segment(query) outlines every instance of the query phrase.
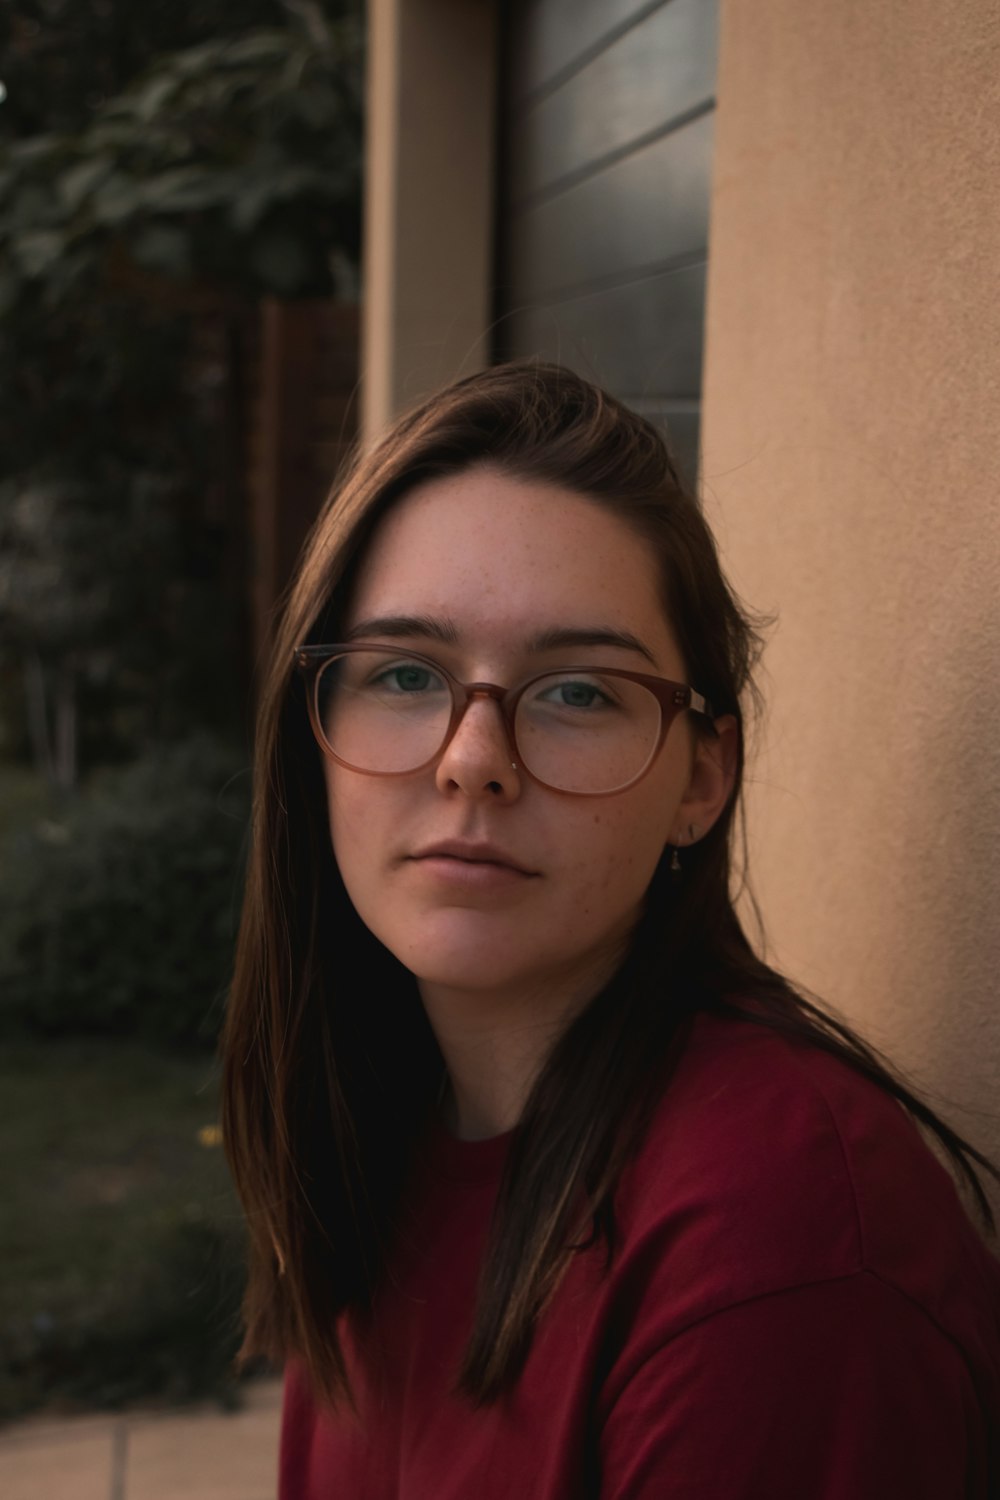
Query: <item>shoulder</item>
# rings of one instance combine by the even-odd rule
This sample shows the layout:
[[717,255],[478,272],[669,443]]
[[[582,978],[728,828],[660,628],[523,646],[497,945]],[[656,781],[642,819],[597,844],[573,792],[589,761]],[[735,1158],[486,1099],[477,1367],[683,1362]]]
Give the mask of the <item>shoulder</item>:
[[963,1209],[952,1182],[898,1102],[847,1064],[815,1047],[793,1043],[754,1023],[700,1016],[636,1157],[622,1175],[616,1200],[620,1262],[626,1276],[669,1278],[670,1294],[663,1303],[672,1333],[751,1299],[867,1273],[910,1301],[942,1326],[961,1324],[974,1314],[968,1301],[1000,1305],[998,1271]]

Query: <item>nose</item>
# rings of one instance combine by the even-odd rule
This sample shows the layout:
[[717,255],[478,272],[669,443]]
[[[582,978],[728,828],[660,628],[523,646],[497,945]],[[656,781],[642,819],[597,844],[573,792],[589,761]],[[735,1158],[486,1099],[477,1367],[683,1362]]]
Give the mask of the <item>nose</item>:
[[486,796],[511,800],[520,793],[521,778],[514,764],[514,754],[504,717],[499,704],[487,694],[473,692],[456,727],[439,760],[435,773],[436,786],[442,791],[459,790],[467,795],[477,797]]

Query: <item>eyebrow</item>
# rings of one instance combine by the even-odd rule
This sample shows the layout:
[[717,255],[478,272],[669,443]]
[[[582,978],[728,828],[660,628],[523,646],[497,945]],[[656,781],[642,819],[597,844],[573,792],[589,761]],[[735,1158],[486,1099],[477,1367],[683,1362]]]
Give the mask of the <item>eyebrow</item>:
[[[539,654],[555,650],[605,646],[615,647],[642,654],[653,666],[657,666],[656,658],[648,647],[632,632],[601,626],[583,627],[552,627],[534,636],[527,643],[528,653]],[[401,638],[419,636],[454,646],[460,643],[460,633],[452,621],[424,615],[394,615],[366,619],[359,622],[345,635],[345,643],[373,637]]]
[[415,636],[423,636],[452,645],[459,644],[459,633],[452,622],[422,615],[400,615],[369,618],[361,621],[347,632],[344,637],[345,644],[373,636],[396,638]]
[[611,646],[639,653],[653,665],[657,665],[655,657],[648,647],[636,636],[630,632],[606,627],[585,627],[581,628],[555,628],[547,630],[536,636],[529,642],[529,650],[538,653],[558,649],[597,646]]

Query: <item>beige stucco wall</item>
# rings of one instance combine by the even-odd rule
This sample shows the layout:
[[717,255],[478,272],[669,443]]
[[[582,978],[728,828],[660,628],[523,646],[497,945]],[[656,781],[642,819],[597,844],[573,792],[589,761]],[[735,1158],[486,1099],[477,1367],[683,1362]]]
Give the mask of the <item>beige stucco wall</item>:
[[750,805],[755,882],[779,964],[843,1010],[929,1087],[958,1127],[1000,1156],[1000,343],[1000,23],[994,0],[856,0],[728,0],[723,6],[710,267],[703,445],[706,500],[733,582],[756,608],[777,611],[763,681],[771,706],[754,769]]
[[497,0],[367,0],[368,48],[362,339],[361,427],[367,437],[380,430],[397,412],[436,388],[487,364],[491,316],[497,25]]

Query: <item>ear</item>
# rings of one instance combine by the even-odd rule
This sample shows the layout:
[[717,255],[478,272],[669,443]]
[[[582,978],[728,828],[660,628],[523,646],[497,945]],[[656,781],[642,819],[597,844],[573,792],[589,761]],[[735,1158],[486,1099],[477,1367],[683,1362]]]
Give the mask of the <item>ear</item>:
[[690,776],[678,809],[669,842],[679,848],[696,842],[705,835],[722,813],[732,793],[736,775],[739,740],[739,727],[735,715],[724,715],[714,721],[715,734],[696,734]]

